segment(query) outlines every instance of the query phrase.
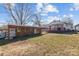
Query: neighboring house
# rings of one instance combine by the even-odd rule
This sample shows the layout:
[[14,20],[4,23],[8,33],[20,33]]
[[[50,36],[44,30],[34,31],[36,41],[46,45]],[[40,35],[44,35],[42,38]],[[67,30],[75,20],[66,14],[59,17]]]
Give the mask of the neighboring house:
[[49,31],[72,31],[73,29],[73,24],[72,23],[64,22],[59,20],[55,20],[49,24]]
[[75,30],[78,31],[79,31],[79,24],[75,25]]
[[[12,25],[5,25],[7,26],[2,26],[0,29],[2,34],[2,32],[5,32],[5,39],[13,39],[14,37],[27,35],[37,34],[41,34],[41,28],[40,27],[28,26],[24,26]],[[1,35],[1,37],[2,37],[2,36]]]

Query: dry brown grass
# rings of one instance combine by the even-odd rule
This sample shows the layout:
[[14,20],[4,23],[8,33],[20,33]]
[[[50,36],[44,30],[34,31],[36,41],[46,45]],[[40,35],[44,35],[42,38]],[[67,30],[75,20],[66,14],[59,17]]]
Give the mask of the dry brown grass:
[[18,55],[21,56],[19,55],[26,56],[24,55],[38,56],[42,56],[46,55],[50,56],[57,55],[69,55],[67,56],[71,55],[75,55],[73,56],[78,55],[79,55],[79,34],[57,34],[50,33],[37,37],[29,38],[29,40],[27,40],[19,41],[8,44],[1,46],[0,47],[0,55],[7,55],[11,56],[9,55],[14,56]]

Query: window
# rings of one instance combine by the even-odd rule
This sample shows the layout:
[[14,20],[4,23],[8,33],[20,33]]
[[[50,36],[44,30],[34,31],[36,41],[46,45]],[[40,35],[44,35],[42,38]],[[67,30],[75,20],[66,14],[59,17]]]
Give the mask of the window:
[[17,32],[21,32],[21,28],[17,27]]

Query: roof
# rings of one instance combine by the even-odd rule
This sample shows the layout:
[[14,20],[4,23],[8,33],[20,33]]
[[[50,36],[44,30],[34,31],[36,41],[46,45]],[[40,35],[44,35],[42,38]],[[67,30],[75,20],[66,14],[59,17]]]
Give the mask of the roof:
[[53,21],[47,25],[50,25],[48,26],[53,25],[61,25],[65,23],[60,21],[61,20],[55,20],[57,21]]
[[8,26],[12,28],[20,27],[24,28],[22,27],[27,27],[30,28],[28,27],[33,28],[43,28],[41,27],[31,26],[27,26],[19,25],[21,26],[17,25],[2,25],[4,26],[0,26],[0,30],[8,29]]
[[79,24],[78,24],[74,26],[79,26]]
[[53,25],[60,25],[67,24],[65,25],[69,24],[67,25],[73,25],[73,23],[61,21],[60,20],[56,20],[54,21],[53,21],[47,25],[50,25],[48,26]]
[[25,27],[36,28],[42,28],[40,27],[30,26],[18,25],[8,25],[8,26],[13,28],[14,26],[14,28],[17,27]]

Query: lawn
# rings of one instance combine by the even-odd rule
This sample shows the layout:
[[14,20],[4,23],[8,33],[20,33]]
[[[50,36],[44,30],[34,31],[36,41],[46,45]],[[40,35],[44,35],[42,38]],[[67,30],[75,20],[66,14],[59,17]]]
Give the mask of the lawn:
[[[45,55],[50,56],[54,56],[59,55],[57,56],[65,55],[69,56],[70,55],[75,55],[73,56],[78,55],[79,55],[79,34],[62,34],[50,33],[46,33],[46,34],[38,36],[34,36],[27,38],[28,37],[18,38],[19,39],[13,42],[12,43],[10,39],[10,41],[6,41],[7,43],[4,42],[4,41],[0,42],[0,55],[7,55],[11,56],[9,55],[13,56],[17,56],[18,54],[18,56],[22,55],[23,56],[27,55],[30,56],[28,55],[33,56],[47,56]],[[3,42],[3,44],[1,43]]]

